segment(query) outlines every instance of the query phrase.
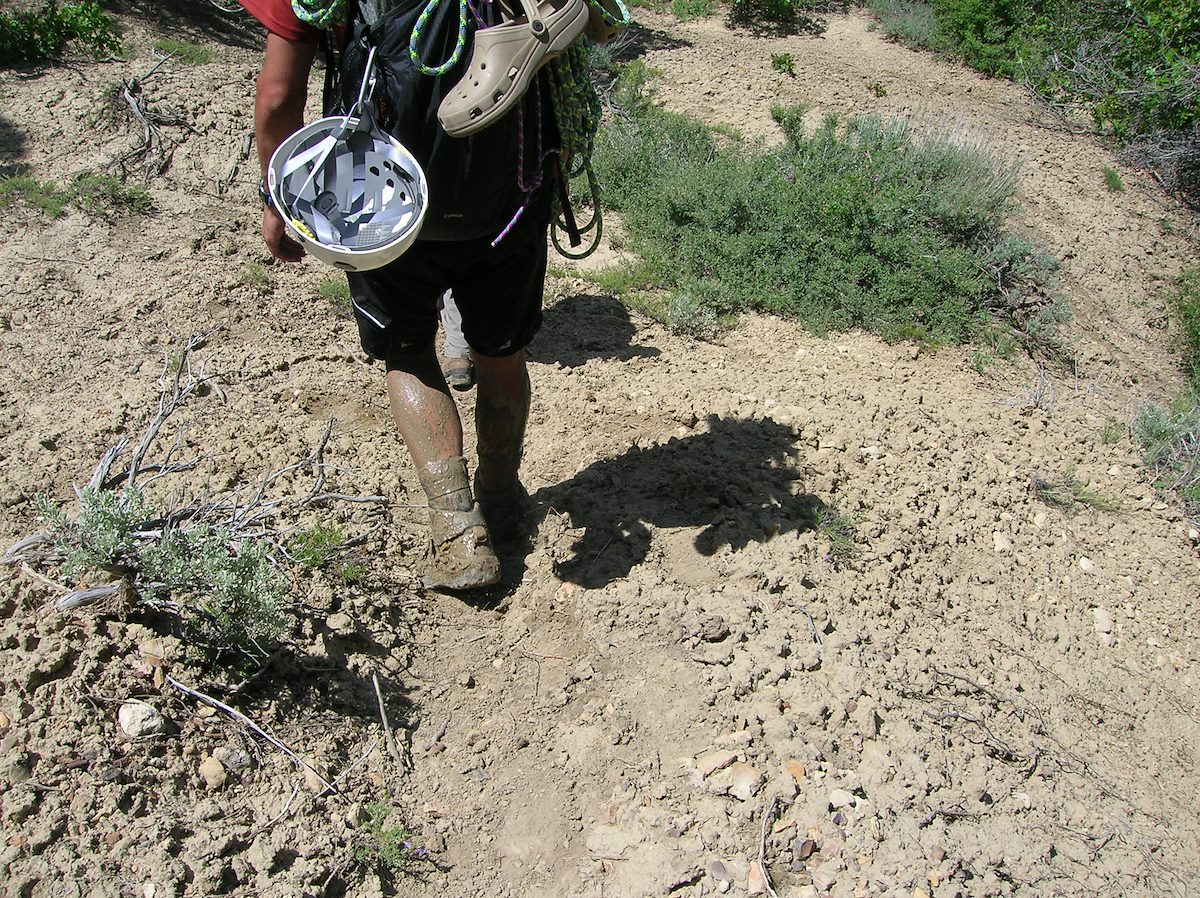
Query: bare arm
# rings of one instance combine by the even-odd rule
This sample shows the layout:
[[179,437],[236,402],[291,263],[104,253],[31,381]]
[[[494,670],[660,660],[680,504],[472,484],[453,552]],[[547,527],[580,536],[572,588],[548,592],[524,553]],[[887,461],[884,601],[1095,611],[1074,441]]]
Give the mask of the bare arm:
[[[316,44],[289,41],[275,34],[268,34],[263,68],[258,77],[255,100],[255,135],[261,170],[264,176],[272,154],[285,139],[302,125],[307,93],[309,74],[316,50]],[[283,261],[298,262],[305,256],[302,247],[287,236],[282,218],[272,207],[266,207],[263,214],[262,231],[264,240],[272,255]]]

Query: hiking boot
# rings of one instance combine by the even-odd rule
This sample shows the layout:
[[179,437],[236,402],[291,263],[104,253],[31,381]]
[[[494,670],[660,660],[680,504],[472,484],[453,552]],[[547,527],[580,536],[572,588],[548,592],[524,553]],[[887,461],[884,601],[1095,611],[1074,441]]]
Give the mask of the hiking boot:
[[448,460],[430,463],[419,473],[422,486],[428,498],[431,532],[431,543],[423,582],[427,587],[460,590],[474,589],[493,585],[500,580],[500,564],[492,548],[489,532],[480,506],[473,499],[468,479],[465,459],[460,456]]
[[488,530],[496,545],[510,544],[517,541],[524,533],[525,518],[529,502],[528,494],[519,480],[515,478],[506,488],[498,490],[489,490],[481,487],[478,474],[475,479],[476,500],[486,522]]
[[447,357],[442,365],[442,371],[448,385],[456,391],[463,392],[470,390],[475,384],[475,373],[474,366],[470,358],[456,357]]

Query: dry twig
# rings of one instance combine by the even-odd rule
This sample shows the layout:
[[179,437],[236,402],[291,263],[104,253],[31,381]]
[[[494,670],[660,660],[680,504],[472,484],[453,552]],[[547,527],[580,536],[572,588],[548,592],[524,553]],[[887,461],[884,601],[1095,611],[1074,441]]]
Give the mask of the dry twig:
[[385,737],[385,742],[389,753],[400,767],[407,767],[405,760],[397,744],[387,717],[385,705],[377,675],[373,673],[372,680],[378,704],[378,708]]
[[293,750],[241,712],[227,704],[190,687],[170,676],[166,676],[166,682],[174,688],[223,712],[247,726],[258,735],[290,758],[299,766],[305,769],[321,782],[327,792],[334,793],[338,791],[335,785],[326,780],[319,771]]

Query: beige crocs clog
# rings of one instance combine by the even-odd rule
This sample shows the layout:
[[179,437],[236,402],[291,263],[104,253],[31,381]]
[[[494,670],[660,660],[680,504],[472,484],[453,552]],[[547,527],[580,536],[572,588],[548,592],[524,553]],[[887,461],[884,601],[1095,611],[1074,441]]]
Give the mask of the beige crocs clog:
[[438,110],[438,118],[447,133],[456,137],[464,137],[483,129],[505,114],[527,90],[533,76],[542,65],[560,55],[583,31],[589,21],[589,8],[586,0],[543,0],[539,6],[534,0],[521,0],[524,17],[480,30],[476,33],[473,52],[466,71],[459,83],[444,98]]

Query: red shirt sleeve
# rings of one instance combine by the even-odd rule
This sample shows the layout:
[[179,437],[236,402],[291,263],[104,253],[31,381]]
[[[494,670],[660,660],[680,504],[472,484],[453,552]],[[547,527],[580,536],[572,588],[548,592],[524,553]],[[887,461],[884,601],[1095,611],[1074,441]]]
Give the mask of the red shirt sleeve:
[[300,21],[293,12],[290,0],[239,0],[242,6],[270,32],[290,41],[309,43],[315,43],[319,38],[319,30]]

